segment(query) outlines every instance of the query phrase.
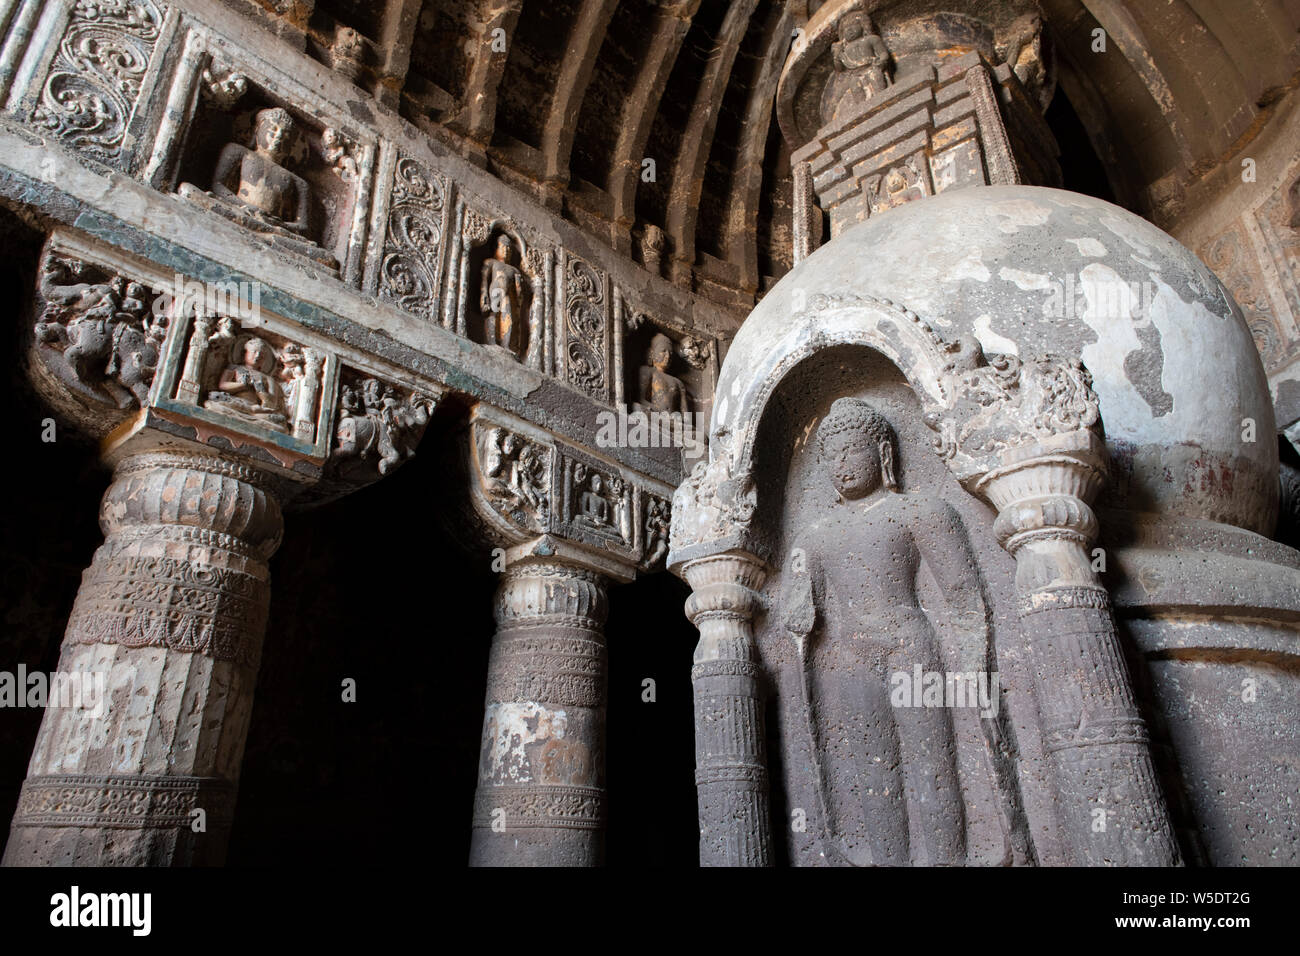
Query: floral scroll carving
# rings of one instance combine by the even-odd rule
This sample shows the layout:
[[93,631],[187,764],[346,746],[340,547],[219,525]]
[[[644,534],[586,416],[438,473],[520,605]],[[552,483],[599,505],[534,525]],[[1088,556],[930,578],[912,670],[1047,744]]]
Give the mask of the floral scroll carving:
[[567,263],[565,275],[566,289],[565,321],[567,344],[566,358],[567,376],[569,382],[598,397],[605,397],[607,386],[605,351],[606,327],[605,313],[606,299],[603,277],[585,261],[570,257]]
[[150,0],[78,0],[30,120],[73,148],[116,167],[123,164],[123,143],[164,18],[159,6]]
[[432,321],[436,319],[437,299],[440,277],[446,185],[441,178],[410,158],[400,158],[396,165],[380,279],[380,295],[408,311]]

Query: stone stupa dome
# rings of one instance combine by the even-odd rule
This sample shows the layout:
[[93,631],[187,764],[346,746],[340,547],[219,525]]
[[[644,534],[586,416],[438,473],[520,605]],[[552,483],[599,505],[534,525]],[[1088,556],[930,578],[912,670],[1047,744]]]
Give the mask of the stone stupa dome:
[[947,343],[974,335],[986,354],[1053,354],[1081,359],[1091,374],[1099,401],[1115,486],[1114,505],[1132,510],[1227,523],[1266,535],[1272,532],[1277,513],[1278,462],[1273,411],[1264,369],[1240,309],[1215,276],[1190,250],[1144,219],[1105,201],[1062,190],[1024,186],[994,186],[956,190],[901,206],[848,229],[791,271],[766,295],[738,332],[719,375],[712,433],[746,432],[771,372],[801,348],[809,335],[837,335],[832,326],[856,321],[852,317],[821,319],[815,331],[807,318],[810,303],[822,302],[822,315],[833,316],[847,289],[860,299],[873,297],[913,313]]

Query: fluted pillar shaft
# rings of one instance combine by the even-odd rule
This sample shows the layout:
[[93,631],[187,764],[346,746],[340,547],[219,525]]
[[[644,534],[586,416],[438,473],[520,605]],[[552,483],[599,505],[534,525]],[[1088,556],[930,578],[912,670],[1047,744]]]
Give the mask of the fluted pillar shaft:
[[733,551],[685,563],[681,572],[693,589],[685,613],[700,631],[692,672],[694,692],[696,750],[696,775],[700,828],[700,862],[702,866],[771,866],[771,832],[762,694],[752,620],[761,603],[759,592],[765,577],[764,564],[747,554]]
[[565,865],[590,866],[603,863],[605,812],[604,748],[607,683],[604,626],[607,613],[606,577],[594,571],[551,560],[525,559],[507,566],[495,598],[496,631],[491,651],[471,844],[471,865],[489,866]]
[[1151,756],[1148,732],[1135,700],[1132,681],[1113,618],[1109,595],[1093,566],[1091,548],[1098,535],[1098,523],[1088,502],[1100,487],[1101,473],[1095,465],[1066,456],[1046,456],[1006,467],[985,478],[985,492],[998,511],[994,533],[1017,562],[1016,578],[1022,624],[1033,654],[1037,697],[1056,783],[1059,811],[1072,862],[1078,865],[1171,866],[1182,862]]
[[279,502],[263,475],[252,468],[213,456],[155,451],[127,458],[119,465],[101,506],[100,523],[106,537],[84,574],[62,645],[59,672],[102,676],[108,697],[101,713],[66,707],[46,709],[3,859],[6,865],[185,865],[223,861],[269,607],[269,559],[280,542],[283,525]]

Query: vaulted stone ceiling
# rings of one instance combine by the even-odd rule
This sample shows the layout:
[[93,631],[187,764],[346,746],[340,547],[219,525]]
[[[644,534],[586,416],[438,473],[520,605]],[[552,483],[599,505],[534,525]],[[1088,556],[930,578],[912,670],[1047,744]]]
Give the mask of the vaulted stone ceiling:
[[[415,124],[632,257],[648,224],[664,230],[670,278],[723,302],[745,309],[791,266],[789,145],[782,136],[773,112],[781,71],[798,31],[825,6],[857,6],[872,11],[886,39],[920,14],[997,20],[1009,4],[974,0],[358,0],[228,0],[272,8],[282,27],[305,35],[307,48],[327,62],[338,25],[354,28],[366,39],[361,83]],[[1090,150],[1095,156],[1063,156],[1067,187],[1100,193],[1168,227],[1196,197],[1197,181],[1242,150],[1262,127],[1274,105],[1298,83],[1300,2],[1288,0],[1040,0],[1056,83],[1049,120],[1067,151]],[[1071,170],[1092,167],[1097,181],[1071,180]],[[1095,50],[1098,29],[1106,33],[1106,52]]]

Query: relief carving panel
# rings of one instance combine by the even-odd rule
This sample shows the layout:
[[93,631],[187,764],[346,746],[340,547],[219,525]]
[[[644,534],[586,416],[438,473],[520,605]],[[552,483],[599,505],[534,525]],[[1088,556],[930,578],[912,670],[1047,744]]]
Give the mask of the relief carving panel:
[[37,103],[31,114],[31,121],[79,152],[121,169],[126,162],[124,142],[151,58],[162,27],[164,7],[149,0],[77,0]]

